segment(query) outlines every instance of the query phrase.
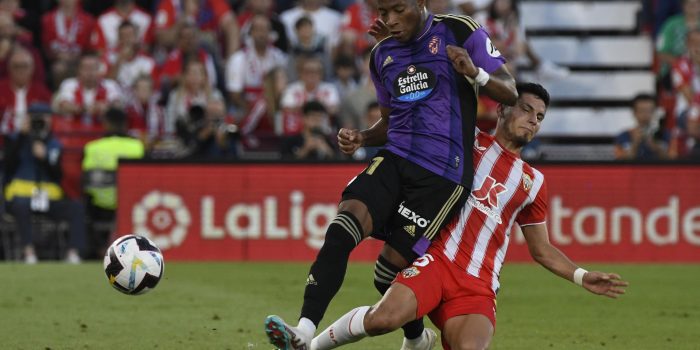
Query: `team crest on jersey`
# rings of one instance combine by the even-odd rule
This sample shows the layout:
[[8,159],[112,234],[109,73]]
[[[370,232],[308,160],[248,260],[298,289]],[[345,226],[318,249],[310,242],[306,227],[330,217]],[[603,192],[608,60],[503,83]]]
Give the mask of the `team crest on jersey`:
[[419,66],[411,65],[407,67],[405,72],[399,74],[393,84],[394,94],[398,100],[406,102],[411,102],[420,100],[428,96],[434,89],[437,83],[436,75],[429,69]]
[[412,266],[401,271],[402,276],[407,279],[410,278],[414,277],[420,274],[420,270],[417,268]]
[[440,45],[440,41],[439,37],[435,36],[433,36],[428,44],[429,52],[434,55],[438,53],[439,47]]
[[533,185],[533,181],[530,175],[525,173],[524,173],[522,177],[522,185],[524,190],[529,192]]

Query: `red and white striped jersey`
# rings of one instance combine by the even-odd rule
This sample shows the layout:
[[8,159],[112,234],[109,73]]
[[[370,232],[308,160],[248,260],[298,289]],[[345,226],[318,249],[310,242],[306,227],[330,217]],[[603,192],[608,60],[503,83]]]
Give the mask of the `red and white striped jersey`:
[[499,287],[499,273],[504,261],[512,227],[515,221],[521,226],[541,224],[546,220],[547,205],[543,174],[526,163],[515,154],[505,149],[489,134],[478,132],[475,138],[473,157],[475,173],[472,191],[460,213],[442,230],[438,238],[434,240],[429,252],[433,254],[440,254],[459,266],[466,273],[481,280],[484,288],[483,293],[494,296]]

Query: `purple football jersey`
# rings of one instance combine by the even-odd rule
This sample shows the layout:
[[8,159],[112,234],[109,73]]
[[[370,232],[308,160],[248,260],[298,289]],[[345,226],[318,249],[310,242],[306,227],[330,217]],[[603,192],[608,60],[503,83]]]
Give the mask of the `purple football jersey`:
[[466,49],[475,65],[491,73],[504,64],[505,60],[492,44],[486,32],[471,17],[450,15],[430,15],[426,21],[426,25],[417,38],[407,43],[402,43],[390,37],[377,44],[372,51],[370,65],[371,75],[375,85],[379,104],[391,109],[386,149],[415,163],[434,173],[470,188],[473,176],[472,151],[477,107],[478,85],[455,71],[446,53],[446,45],[460,46]]

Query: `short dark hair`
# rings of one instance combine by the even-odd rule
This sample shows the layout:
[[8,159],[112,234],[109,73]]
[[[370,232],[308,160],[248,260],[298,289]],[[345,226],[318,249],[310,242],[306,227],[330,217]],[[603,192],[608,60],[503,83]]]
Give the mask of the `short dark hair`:
[[637,93],[631,101],[631,107],[634,108],[638,102],[643,101],[650,101],[654,103],[656,106],[656,100],[655,96],[649,93]]
[[106,122],[114,127],[119,127],[117,128],[125,127],[127,123],[127,116],[124,110],[120,108],[112,107],[106,111],[104,115],[104,119]]
[[541,99],[545,103],[545,107],[549,107],[550,101],[550,96],[547,90],[541,85],[536,83],[528,82],[517,82],[516,85],[516,89],[520,97],[524,93],[529,93],[534,95]]
[[313,26],[313,24],[312,20],[308,17],[306,16],[302,16],[295,22],[295,26],[293,27],[297,30],[300,29],[301,26],[305,25],[309,25]]
[[317,112],[320,113],[327,114],[327,110],[323,104],[317,101],[313,100],[314,101],[309,101],[303,104],[302,108],[302,112],[304,116],[306,116],[311,113]]

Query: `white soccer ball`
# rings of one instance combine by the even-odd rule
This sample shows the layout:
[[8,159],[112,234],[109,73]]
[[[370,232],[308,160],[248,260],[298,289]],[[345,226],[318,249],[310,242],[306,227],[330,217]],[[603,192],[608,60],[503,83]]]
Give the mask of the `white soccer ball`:
[[164,263],[162,254],[160,250],[152,241],[145,237],[137,235],[126,235],[115,240],[107,250],[104,259],[104,269],[110,283],[114,288],[123,293],[131,295],[143,294],[156,287],[163,274],[164,268]]

